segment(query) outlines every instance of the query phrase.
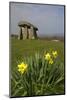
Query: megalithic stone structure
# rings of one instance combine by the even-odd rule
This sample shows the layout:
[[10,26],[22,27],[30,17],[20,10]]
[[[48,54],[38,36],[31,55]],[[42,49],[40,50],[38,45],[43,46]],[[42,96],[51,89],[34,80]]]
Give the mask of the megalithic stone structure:
[[18,25],[20,28],[19,39],[33,39],[37,38],[37,33],[35,32],[39,29],[30,23],[25,21],[20,21],[18,24]]

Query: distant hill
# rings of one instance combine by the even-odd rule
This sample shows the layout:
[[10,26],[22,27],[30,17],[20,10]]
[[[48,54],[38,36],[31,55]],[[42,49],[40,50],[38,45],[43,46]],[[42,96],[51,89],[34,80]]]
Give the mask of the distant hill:
[[14,34],[11,34],[11,37],[18,38],[18,35]]
[[57,40],[64,41],[64,37],[58,37],[55,36],[51,37],[38,37],[39,39],[48,40]]
[[[50,36],[39,37],[38,35],[38,39],[49,40],[57,40],[64,41],[64,37],[60,36],[62,37],[52,36],[54,37]],[[14,34],[11,34],[11,37],[18,38],[18,35]]]

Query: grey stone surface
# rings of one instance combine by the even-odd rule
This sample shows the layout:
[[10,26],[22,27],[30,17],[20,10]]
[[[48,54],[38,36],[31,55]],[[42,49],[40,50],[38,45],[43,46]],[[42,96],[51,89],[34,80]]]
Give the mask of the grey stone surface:
[[22,21],[18,23],[19,28],[20,26],[19,39],[33,39],[37,38],[37,33],[35,32],[39,29],[38,28],[28,22],[24,21]]

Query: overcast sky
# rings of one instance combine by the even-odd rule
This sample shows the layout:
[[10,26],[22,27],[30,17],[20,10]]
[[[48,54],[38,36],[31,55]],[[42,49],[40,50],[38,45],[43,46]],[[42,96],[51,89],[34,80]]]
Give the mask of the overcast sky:
[[17,3],[11,3],[10,8],[11,6],[10,10],[11,8],[10,13],[10,17],[11,25],[10,30],[11,28],[11,34],[18,34],[19,32],[18,22],[22,20],[23,21],[27,21],[34,25],[38,28],[38,33],[37,31],[38,36],[44,36],[42,35],[47,36],[64,36],[64,6],[62,6],[56,5],[58,6],[52,5],[41,5],[41,4],[39,5],[33,4]]

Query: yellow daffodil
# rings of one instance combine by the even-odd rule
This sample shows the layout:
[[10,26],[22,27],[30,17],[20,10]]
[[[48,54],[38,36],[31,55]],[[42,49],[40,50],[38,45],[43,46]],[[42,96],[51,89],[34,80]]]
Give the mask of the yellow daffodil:
[[18,70],[22,75],[27,69],[28,65],[23,62],[22,63],[18,65]]
[[57,51],[52,51],[52,54],[55,59],[58,55]]
[[53,64],[53,62],[52,57],[49,61],[49,64]]
[[46,53],[45,56],[45,60],[50,60],[51,56],[49,53]]

